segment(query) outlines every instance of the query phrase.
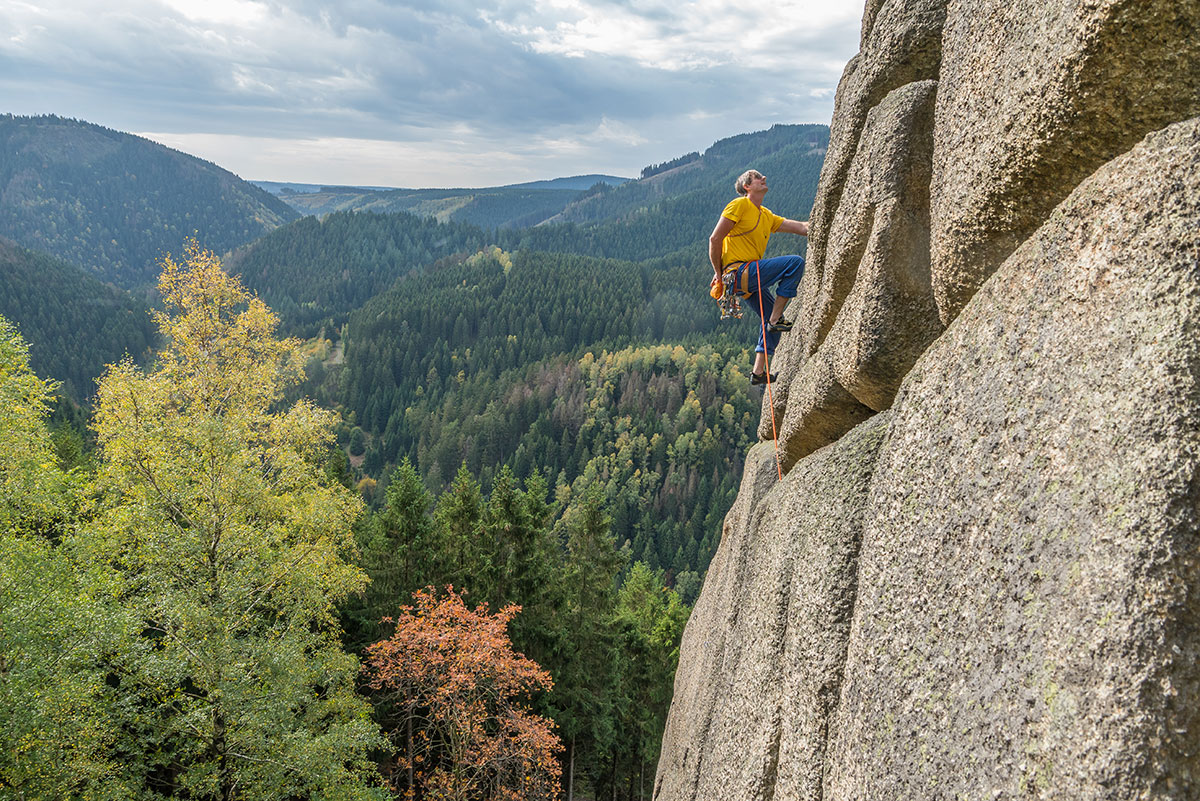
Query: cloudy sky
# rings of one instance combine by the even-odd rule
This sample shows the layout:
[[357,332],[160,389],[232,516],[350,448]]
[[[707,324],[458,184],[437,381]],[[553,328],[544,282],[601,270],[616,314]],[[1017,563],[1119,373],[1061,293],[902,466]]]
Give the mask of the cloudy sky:
[[0,112],[70,116],[141,135],[213,161],[249,179],[412,187],[487,186],[587,173],[635,176],[643,166],[703,148],[720,138],[784,123],[830,122],[834,89],[845,63],[857,51],[862,0],[797,0],[750,4],[719,0],[429,0],[339,0],[0,0]]

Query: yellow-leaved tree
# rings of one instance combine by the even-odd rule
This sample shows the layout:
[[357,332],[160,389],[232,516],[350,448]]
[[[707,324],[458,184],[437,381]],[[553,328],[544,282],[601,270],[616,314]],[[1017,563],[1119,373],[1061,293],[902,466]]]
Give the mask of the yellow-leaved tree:
[[135,610],[142,630],[136,646],[114,660],[110,680],[121,700],[121,732],[115,747],[126,765],[142,774],[128,778],[150,795],[204,799],[265,798],[361,798],[375,795],[368,751],[381,742],[366,705],[355,693],[356,661],[338,645],[333,605],[366,582],[363,573],[348,560],[353,544],[351,526],[362,504],[352,492],[327,479],[321,465],[332,443],[333,414],[304,400],[283,408],[282,393],[302,377],[297,342],[276,338],[277,317],[223,270],[217,257],[191,240],[180,262],[165,257],[159,287],[165,309],[156,318],[165,344],[152,370],[143,371],[129,361],[109,368],[99,385],[95,418],[101,456],[92,547],[95,558],[109,564],[122,581],[123,604]]

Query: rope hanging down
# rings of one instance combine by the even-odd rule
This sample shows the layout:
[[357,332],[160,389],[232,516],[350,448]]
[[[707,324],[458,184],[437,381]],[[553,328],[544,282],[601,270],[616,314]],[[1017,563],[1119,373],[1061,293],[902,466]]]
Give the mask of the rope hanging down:
[[[760,309],[760,321],[762,329],[763,350],[768,401],[772,426],[772,438],[777,469],[778,479],[782,481],[782,470],[778,444],[778,439],[774,409],[771,374],[767,344],[767,320],[763,307],[761,280],[758,261],[755,261],[755,268],[758,296],[758,302]],[[748,269],[749,265],[744,268]]]

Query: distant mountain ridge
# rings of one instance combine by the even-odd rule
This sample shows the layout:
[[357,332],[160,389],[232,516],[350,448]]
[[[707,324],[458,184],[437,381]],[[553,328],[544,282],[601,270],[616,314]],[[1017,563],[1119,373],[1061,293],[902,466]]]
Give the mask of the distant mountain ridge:
[[303,215],[322,215],[344,211],[405,212],[446,222],[466,222],[485,228],[518,229],[557,223],[599,223],[628,220],[640,216],[662,214],[664,202],[672,202],[675,207],[706,208],[733,194],[733,179],[751,166],[774,176],[770,203],[790,216],[806,216],[814,198],[816,180],[829,140],[829,126],[820,124],[778,124],[766,130],[735,135],[713,143],[703,153],[693,152],[644,168],[638,180],[595,174],[480,189],[397,189],[256,181],[257,185],[275,194]]
[[[651,165],[643,170],[643,177],[614,188],[596,187],[564,208],[563,212],[546,221],[586,223],[623,218],[633,215],[650,213],[656,204],[671,198],[679,198],[699,192],[717,202],[721,196],[733,197],[735,177],[752,167],[781,179],[796,172],[798,165],[808,162],[820,165],[829,142],[829,126],[816,124],[792,125],[779,124],[765,131],[742,134],[717,141],[702,154],[690,153],[659,165]],[[769,204],[788,210],[788,215],[806,215],[814,197],[808,180],[777,180],[772,182]]]
[[631,179],[616,176],[600,174],[589,174],[503,185],[495,187],[471,188],[423,189],[383,186],[335,185],[271,181],[250,179],[248,182],[276,196],[283,198],[291,194],[330,192],[376,191],[381,192],[393,191],[424,192],[456,191],[475,192],[505,189],[566,189],[587,190],[597,183],[621,184]]
[[156,262],[164,252],[179,250],[185,237],[193,235],[217,252],[230,251],[299,216],[289,205],[216,165],[137,136],[81,121],[54,116],[26,117],[0,114],[0,233],[21,245],[66,259],[103,280],[128,289],[152,284],[158,271]]
[[609,175],[591,174],[536,181],[495,187],[419,189],[374,187],[336,186],[258,181],[253,183],[276,196],[302,215],[319,215],[347,211],[368,211],[376,213],[405,212],[446,222],[466,222],[486,228],[515,228],[532,226],[552,217],[592,187],[619,185],[629,179]]

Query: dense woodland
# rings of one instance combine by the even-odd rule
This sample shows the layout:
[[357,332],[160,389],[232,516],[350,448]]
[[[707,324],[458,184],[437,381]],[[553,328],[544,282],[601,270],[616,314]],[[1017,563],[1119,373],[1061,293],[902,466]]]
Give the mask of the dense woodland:
[[185,237],[196,235],[220,253],[243,245],[300,215],[281,201],[215,165],[138,137],[83,122],[51,116],[22,117],[0,114],[0,234],[27,248],[46,252],[72,262],[104,280],[124,288],[152,287],[158,272],[157,261],[164,252],[178,250]]
[[42,376],[54,376],[61,384],[61,391],[68,397],[83,401],[94,395],[96,380],[106,365],[120,361],[126,353],[143,360],[155,342],[154,328],[146,301],[101,282],[76,266],[43,253],[27,250],[0,238],[0,316],[20,321],[21,333],[29,344],[33,369]]
[[[760,393],[747,380],[758,317],[720,323],[707,290],[706,237],[742,168],[756,166],[771,178],[773,210],[805,219],[814,192],[828,129],[779,125],[772,131],[720,141],[702,155],[650,167],[644,180],[583,191],[573,207],[576,222],[498,229],[402,213],[340,212],[284,224],[221,261],[201,245],[171,241],[156,295],[134,281],[135,294],[97,282],[83,265],[0,243],[0,312],[18,325],[0,320],[0,622],[0,668],[0,741],[21,746],[0,753],[0,797],[201,798],[649,797],[682,629],[715,548],[758,420]],[[141,166],[110,182],[136,195]],[[803,239],[779,236],[771,253],[802,250]],[[82,175],[96,163],[85,140]],[[58,232],[84,242],[65,221]]]
[[751,393],[746,370],[752,326],[749,317],[720,332],[707,297],[679,289],[695,279],[694,269],[547,254],[508,254],[498,251],[410,276],[351,316],[337,399],[348,411],[347,419],[365,432],[363,469],[377,476],[404,457],[413,461],[430,487],[443,487],[462,463],[485,483],[506,463],[523,479],[536,471],[549,472],[556,491],[602,485],[617,538],[631,546],[633,558],[675,575],[703,573],[715,548],[721,519],[735,493],[741,461],[757,422],[758,396]]

